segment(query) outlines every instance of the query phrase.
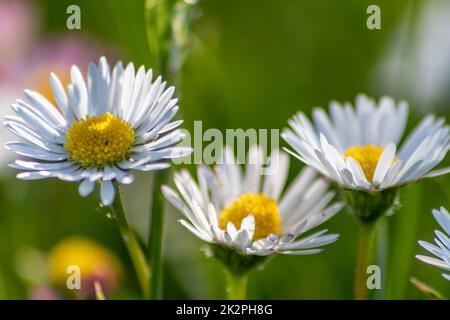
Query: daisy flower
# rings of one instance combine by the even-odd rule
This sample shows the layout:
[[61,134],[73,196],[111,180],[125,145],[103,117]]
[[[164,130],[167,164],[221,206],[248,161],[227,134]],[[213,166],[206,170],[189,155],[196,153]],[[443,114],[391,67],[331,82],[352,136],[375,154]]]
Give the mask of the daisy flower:
[[[396,187],[412,183],[420,179],[448,173],[450,168],[434,171],[430,171],[443,160],[449,148],[449,129],[443,118],[436,118],[432,115],[425,117],[398,149],[405,128],[408,112],[407,102],[402,101],[397,104],[389,97],[382,97],[378,103],[364,95],[359,95],[356,99],[354,108],[348,103],[342,105],[337,102],[331,102],[329,109],[331,120],[323,109],[317,107],[313,112],[313,125],[301,111],[289,121],[291,128],[283,131],[282,136],[294,150],[288,150],[294,157],[315,168],[327,178],[337,183],[343,190],[347,202],[360,218],[369,220],[374,219],[391,208],[396,199]],[[357,192],[344,192],[348,190]]]
[[359,237],[355,284],[355,299],[367,299],[366,271],[369,260],[370,245],[376,221],[381,216],[390,212],[398,202],[398,187],[412,183],[422,178],[435,176],[450,172],[449,168],[435,171],[430,171],[443,160],[449,148],[449,128],[442,117],[438,119],[431,115],[425,117],[398,148],[405,129],[409,106],[403,101],[396,103],[392,98],[384,97],[377,103],[363,94],[356,97],[355,108],[349,103],[342,105],[337,102],[331,102],[329,109],[331,119],[321,107],[313,110],[313,123],[300,111],[289,122],[291,128],[283,131],[282,136],[294,150],[289,153],[306,164],[315,168],[323,175],[340,186],[345,201],[350,212],[359,219]]
[[[424,248],[438,258],[421,255],[416,255],[416,258],[426,263],[436,266],[445,270],[450,271],[450,215],[445,208],[441,207],[440,210],[433,210],[432,212],[436,220],[442,228],[444,230],[445,234],[439,230],[435,230],[435,234],[437,238],[434,239],[436,245],[423,241],[419,241],[419,244]],[[445,273],[441,275],[446,279],[450,281],[450,274],[445,274]]]
[[301,239],[297,237],[332,217],[343,207],[342,203],[331,203],[336,193],[328,190],[329,184],[318,176],[314,169],[308,168],[303,170],[289,187],[283,193],[289,165],[287,153],[272,151],[270,169],[274,174],[264,175],[263,164],[263,155],[261,149],[255,146],[250,149],[244,173],[237,163],[231,150],[225,147],[223,155],[223,163],[211,168],[199,165],[197,174],[198,184],[186,170],[176,173],[173,178],[177,191],[165,186],[161,187],[165,196],[186,218],[178,221],[200,239],[221,249],[228,262],[232,260],[240,267],[238,260],[245,259],[245,268],[251,265],[245,257],[251,259],[251,256],[268,256],[276,253],[301,255],[318,253],[322,251],[321,247],[337,240],[338,234],[326,234],[327,230],[323,230]]
[[173,98],[174,87],[167,88],[160,76],[153,80],[152,70],[146,71],[142,65],[136,73],[133,63],[129,64],[124,68],[121,62],[117,63],[112,70],[103,56],[97,64],[89,64],[86,82],[77,66],[73,66],[70,75],[71,81],[66,91],[56,75],[51,74],[50,81],[56,106],[39,93],[25,89],[27,101],[17,100],[11,105],[15,115],[5,117],[4,125],[22,140],[6,143],[6,148],[13,151],[21,157],[10,165],[22,171],[17,178],[28,180],[50,178],[56,178],[66,181],[80,181],[79,192],[82,196],[86,196],[92,192],[96,184],[100,185],[100,194],[103,205],[111,205],[115,197],[115,184],[129,184],[134,180],[131,170],[152,171],[168,168],[170,159],[184,155],[190,152],[188,148],[174,147],[185,137],[177,128],[183,121],[172,121],[178,110],[177,99]]
[[396,104],[392,98],[382,97],[378,103],[362,94],[356,98],[356,109],[348,103],[341,105],[337,102],[332,102],[329,109],[331,120],[322,108],[316,108],[313,112],[314,126],[302,112],[298,113],[289,123],[292,129],[285,129],[282,136],[294,150],[291,154],[307,164],[315,168],[328,178],[336,182],[345,189],[359,190],[374,192],[411,183],[422,178],[446,173],[450,170],[430,172],[433,168],[443,160],[449,148],[449,128],[442,117],[438,119],[431,115],[424,118],[398,150],[398,145],[405,128],[408,112],[407,102],[402,101]]

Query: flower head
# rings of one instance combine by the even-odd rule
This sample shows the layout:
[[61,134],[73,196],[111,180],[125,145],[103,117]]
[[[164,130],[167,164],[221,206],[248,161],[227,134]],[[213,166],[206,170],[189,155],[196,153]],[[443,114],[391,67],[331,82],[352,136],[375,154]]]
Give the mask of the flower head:
[[65,287],[68,275],[68,268],[72,266],[78,267],[80,272],[81,292],[83,296],[91,298],[95,296],[94,289],[94,283],[99,282],[106,293],[112,293],[117,287],[121,272],[121,266],[116,256],[108,250],[89,239],[77,236],[68,238],[61,241],[50,251],[48,260],[49,260],[50,273],[53,281],[58,287]]
[[283,194],[288,168],[288,155],[282,152],[273,151],[271,157],[271,168],[277,168],[272,175],[264,175],[262,169],[263,161],[261,148],[253,147],[249,153],[244,173],[236,162],[232,153],[227,147],[224,151],[224,163],[211,168],[204,166],[198,166],[198,185],[186,170],[174,174],[174,181],[178,192],[166,186],[162,187],[163,195],[186,217],[179,222],[195,235],[207,243],[215,244],[217,248],[231,260],[227,254],[231,251],[237,253],[243,259],[253,256],[268,256],[274,253],[291,254],[314,254],[322,251],[321,247],[337,240],[338,234],[326,234],[327,230],[321,231],[302,239],[298,239],[299,236],[330,218],[343,207],[342,203],[330,204],[335,195],[334,192],[328,190],[328,183],[317,176],[316,171],[308,167],[301,172],[287,190]]
[[[422,261],[445,270],[450,271],[450,215],[445,208],[441,207],[440,210],[432,210],[433,214],[436,220],[442,228],[444,230],[445,234],[439,230],[435,230],[436,237],[434,240],[436,245],[423,241],[419,241],[419,244],[424,248],[437,257],[437,258],[421,255],[416,255],[416,257]],[[450,281],[450,274],[441,274],[444,278]]]
[[344,189],[356,190],[368,192],[376,192],[414,182],[422,178],[447,173],[449,169],[433,172],[429,172],[443,160],[449,148],[449,127],[444,124],[444,119],[437,119],[431,115],[424,118],[413,132],[398,149],[398,145],[406,125],[408,110],[407,103],[403,101],[397,104],[390,97],[382,97],[377,106],[375,101],[363,95],[359,95],[356,99],[356,109],[346,102],[343,106],[336,102],[332,102],[329,109],[331,120],[322,108],[316,108],[313,112],[314,126],[303,113],[298,113],[289,123],[292,129],[285,129],[282,136],[294,150],[291,154],[307,164],[315,168],[328,178],[336,182]]
[[152,171],[168,168],[170,159],[183,156],[191,152],[189,148],[175,147],[185,136],[178,128],[182,121],[172,121],[178,110],[177,99],[173,98],[174,87],[167,88],[160,76],[153,80],[152,70],[147,71],[141,66],[136,73],[132,62],[124,68],[121,62],[117,63],[111,72],[106,59],[101,57],[98,64],[89,64],[87,81],[86,82],[77,66],[71,68],[71,81],[66,91],[56,75],[51,74],[50,81],[57,107],[36,91],[24,90],[28,101],[17,100],[12,106],[15,116],[6,116],[4,124],[12,132],[25,141],[7,143],[6,147],[23,157],[10,165],[22,171],[17,178],[29,180],[55,177],[65,181],[80,181],[79,192],[84,197],[92,192],[96,183],[100,185],[101,200],[104,205],[109,205],[113,202],[115,195],[114,183],[129,184],[134,178],[130,170]]

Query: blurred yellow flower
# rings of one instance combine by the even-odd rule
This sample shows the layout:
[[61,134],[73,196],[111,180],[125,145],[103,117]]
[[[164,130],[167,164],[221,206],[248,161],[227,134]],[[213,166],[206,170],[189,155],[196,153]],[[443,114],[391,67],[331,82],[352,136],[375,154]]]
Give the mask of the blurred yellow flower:
[[71,273],[67,271],[70,266],[75,266],[79,267],[81,279],[81,285],[80,292],[76,292],[77,296],[89,298],[95,296],[94,282],[99,282],[103,290],[107,294],[113,292],[117,286],[121,271],[121,266],[119,261],[113,253],[91,240],[78,236],[64,239],[60,242],[50,251],[49,258],[49,262],[50,272],[52,279],[57,286],[66,286],[66,282]]
[[27,85],[33,90],[39,92],[47,99],[56,107],[57,104],[54,98],[49,79],[49,74],[52,72],[57,74],[62,84],[66,87],[70,82],[70,75],[67,70],[70,68],[70,64],[58,63],[52,62],[48,62],[40,65],[31,70],[30,74],[27,77]]

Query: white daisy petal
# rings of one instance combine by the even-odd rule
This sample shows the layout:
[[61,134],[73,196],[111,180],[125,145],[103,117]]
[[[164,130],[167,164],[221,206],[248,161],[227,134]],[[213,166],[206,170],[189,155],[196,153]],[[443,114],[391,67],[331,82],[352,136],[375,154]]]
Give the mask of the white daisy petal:
[[13,104],[12,107],[18,116],[22,118],[22,119],[27,125],[29,127],[36,131],[37,134],[46,139],[56,143],[62,143],[63,141],[61,133],[58,129],[58,127],[54,127],[41,117],[34,112],[27,108],[22,107],[18,104]]
[[167,147],[172,146],[178,143],[186,137],[186,134],[180,131],[181,130],[176,130],[155,141],[143,145],[139,145],[133,148],[132,152],[149,151],[156,150]]
[[183,120],[177,120],[175,121],[174,121],[165,125],[160,129],[159,134],[165,134],[172,131],[173,130],[178,128],[183,122]]
[[157,171],[163,170],[171,167],[170,163],[166,162],[160,162],[158,163],[152,163],[141,165],[134,167],[134,169],[146,172]]
[[423,176],[427,178],[431,178],[435,177],[449,173],[450,173],[450,167],[447,167],[442,169],[431,171],[430,171],[426,174]]
[[262,159],[261,160],[262,155],[258,147],[254,146],[250,149],[247,161],[247,166],[246,170],[247,172],[245,179],[245,184],[244,189],[251,193],[255,193],[259,192],[260,186],[261,171]]
[[16,160],[13,164],[10,164],[10,166],[18,169],[27,170],[33,170],[42,171],[40,170],[49,171],[58,170],[66,168],[72,165],[73,165],[70,161],[56,162],[36,162],[20,160]]
[[143,98],[142,98],[144,86],[145,70],[144,66],[141,66],[137,71],[134,83],[133,93],[131,99],[131,103],[124,116],[124,120],[128,122],[129,123],[133,124],[133,118],[135,113],[136,115],[139,105]]
[[[144,107],[136,117],[134,121],[134,125],[138,128],[139,128],[149,114],[152,110],[154,105],[157,103],[161,90],[160,91],[162,79],[161,77],[157,77],[155,81],[151,86],[145,98],[143,103]],[[138,130],[138,134],[142,133]],[[141,131],[145,133],[145,130]]]
[[[449,271],[450,269],[450,215],[445,208],[441,207],[440,210],[433,210],[433,214],[436,220],[443,229],[446,234],[438,230],[435,230],[436,237],[434,240],[437,246],[433,244],[423,241],[419,241],[419,244],[428,251],[433,254],[436,258],[422,255],[416,255],[416,258],[424,262],[442,269]],[[444,278],[450,281],[450,277],[444,273],[443,276]]]
[[276,252],[275,251],[274,249],[265,249],[255,250],[252,248],[247,248],[246,253],[258,256],[267,256],[271,255]]
[[373,184],[376,186],[380,185],[385,177],[395,158],[396,147],[394,143],[390,143],[390,144],[386,146],[378,162],[378,164],[375,171],[373,179]]
[[446,209],[442,207],[441,207],[439,211],[437,210],[433,210],[433,214],[436,220],[444,230],[447,234],[450,234],[450,215]]
[[253,215],[251,214],[242,220],[240,228],[247,231],[250,239],[252,238],[255,230],[255,219]]
[[283,246],[283,249],[301,250],[315,248],[323,246],[331,243],[337,241],[337,240],[339,236],[335,234],[329,234],[322,236],[327,230],[322,230],[322,231],[308,237],[304,239],[299,240]]
[[85,172],[77,166],[75,165],[70,166],[72,167],[62,169],[55,172],[53,172],[52,176],[64,181],[70,182],[74,182],[82,180],[85,178],[83,174]]
[[276,235],[272,234],[267,237],[256,241],[252,244],[252,247],[257,250],[261,250],[272,249],[277,243],[278,238]]
[[277,252],[281,254],[298,255],[308,255],[320,253],[324,250],[322,249],[312,249],[308,250],[301,250],[295,251],[289,250],[283,251],[285,250],[277,250]]
[[79,188],[79,194],[84,197],[92,193],[93,190],[95,185],[95,182],[88,179],[84,179],[82,183],[80,183]]
[[216,211],[214,207],[210,202],[208,205],[208,215],[210,224],[214,227],[216,227],[218,224],[217,215]]
[[208,242],[213,242],[212,238],[208,236],[208,235],[201,232],[190,224],[184,220],[183,221],[182,219],[178,221],[191,232],[199,238],[204,241],[210,243]]
[[27,97],[31,104],[38,108],[38,112],[40,112],[44,117],[46,119],[54,125],[57,126],[65,126],[67,123],[63,116],[59,113],[55,107],[43,96],[36,92],[29,90],[24,91],[26,97]]
[[69,105],[72,111],[75,115],[78,120],[85,118],[89,114],[88,105],[88,92],[87,87],[80,70],[77,66],[72,66],[71,71],[71,78],[72,84],[68,87],[72,89],[69,92]]
[[103,174],[102,179],[105,180],[111,180],[115,178],[116,174],[116,173],[112,168],[111,166],[106,166],[103,171]]
[[50,177],[51,177],[52,173],[48,171],[35,171],[33,172],[24,172],[17,174],[17,178],[23,180],[35,180],[44,179]]
[[120,104],[119,114],[120,116],[125,118],[127,111],[131,104],[131,100],[133,92],[134,85],[135,79],[135,70],[134,65],[133,63],[129,63],[125,69],[123,81],[122,94]]
[[294,181],[288,188],[281,199],[279,205],[279,209],[282,215],[287,214],[293,211],[294,207],[298,205],[301,198],[302,193],[304,193],[313,180],[317,175],[316,171],[311,168],[307,167],[302,170],[300,174],[298,174]]
[[64,153],[65,151],[58,143],[58,142],[51,138],[51,141],[39,135],[33,130],[29,128],[21,123],[16,122],[8,120],[4,122],[4,126],[17,136],[26,140],[32,144],[51,152]]
[[425,138],[430,135],[435,119],[433,115],[428,115],[419,123],[403,144],[401,150],[400,148],[399,156],[403,158],[407,158],[417,147],[423,140]]
[[227,224],[227,229],[226,227],[227,232],[233,240],[233,242],[237,234],[237,230],[234,224],[230,221]]
[[13,151],[22,156],[28,157],[33,159],[49,161],[61,161],[67,159],[67,155],[60,153],[47,151],[37,146],[28,143],[18,142],[10,142],[4,145],[9,150]]
[[370,190],[371,188],[370,183],[368,182],[364,172],[361,167],[359,163],[354,159],[352,157],[348,157],[346,161],[347,165],[347,167],[351,173],[355,182],[356,182],[357,187],[366,189]]
[[124,71],[123,65],[120,60],[114,67],[112,72],[108,98],[109,111],[113,114],[118,114],[120,110],[120,103],[122,94],[122,90],[123,86],[121,85]]
[[245,252],[245,251],[249,244],[251,240],[250,234],[249,231],[248,231],[244,229],[240,229],[236,234],[235,239],[234,237],[233,245],[239,250]]
[[107,180],[108,181],[103,181],[100,188],[100,192],[101,200],[103,205],[108,206],[112,204],[114,200],[115,196],[115,191],[114,186],[112,182]]
[[271,156],[271,161],[270,165],[266,170],[266,175],[264,180],[263,193],[267,194],[270,197],[278,200],[284,186],[287,177],[289,166],[289,157],[284,153],[278,152],[277,150],[273,150]]
[[431,257],[420,255],[416,255],[416,258],[424,262],[443,269],[450,270],[450,265],[441,260],[436,259]]
[[332,144],[336,145],[338,149],[342,150],[342,147],[338,138],[335,130],[327,115],[326,114],[323,109],[319,108],[315,108],[313,111],[313,116],[315,124],[320,132],[325,136],[327,140],[329,140]]
[[72,112],[70,111],[68,98],[65,91],[63,86],[57,76],[53,73],[51,73],[50,78],[50,82],[53,94],[54,97],[59,109],[65,118],[68,123],[71,124],[74,120],[74,118]]
[[101,179],[102,179],[103,175],[103,170],[95,169],[93,169],[88,171],[86,170],[85,169],[83,176],[88,177],[89,177],[89,180],[93,181],[97,181]]

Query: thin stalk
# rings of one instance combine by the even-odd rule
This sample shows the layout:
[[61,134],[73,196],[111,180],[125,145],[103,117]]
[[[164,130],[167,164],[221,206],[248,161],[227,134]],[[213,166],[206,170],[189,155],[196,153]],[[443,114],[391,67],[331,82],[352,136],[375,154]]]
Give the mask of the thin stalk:
[[149,56],[150,64],[155,72],[164,75],[167,64],[169,42],[171,41],[171,27],[170,29],[172,0],[145,0],[145,10],[146,32],[150,55]]
[[375,223],[373,222],[364,222],[360,221],[359,224],[358,247],[357,255],[356,268],[356,272],[354,292],[354,296],[355,300],[365,300],[368,298],[367,283],[367,269],[369,261],[371,241],[374,229]]
[[373,246],[374,248],[376,260],[377,265],[379,266],[381,270],[387,270],[384,272],[385,276],[381,277],[381,281],[380,283],[381,287],[380,290],[376,290],[374,293],[373,299],[384,300],[386,299],[388,273],[389,271],[387,262],[388,262],[389,247],[388,222],[386,217],[382,217],[378,223],[376,230],[374,232],[374,236],[375,242]]
[[244,300],[246,299],[246,295],[248,279],[248,273],[240,274],[236,274],[229,272],[227,272],[227,299],[230,300]]
[[447,300],[447,298],[442,294],[434,288],[420,280],[414,277],[410,277],[410,282],[419,290],[431,298],[436,300]]
[[106,300],[104,292],[100,282],[99,281],[95,281],[94,283],[94,287],[95,291],[96,300]]
[[153,183],[153,190],[151,214],[150,233],[149,245],[150,249],[149,261],[152,269],[152,280],[150,283],[150,296],[152,299],[159,300],[163,298],[163,270],[162,249],[164,222],[164,205],[165,201],[161,191],[161,185],[164,184],[168,176],[169,170],[154,172]]
[[149,295],[150,270],[147,264],[146,258],[143,252],[134,232],[128,222],[123,208],[120,195],[118,186],[116,186],[116,196],[112,208],[114,215],[119,227],[122,238],[128,251],[136,272],[141,289],[144,297],[147,298]]

